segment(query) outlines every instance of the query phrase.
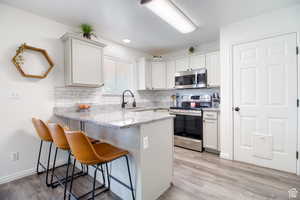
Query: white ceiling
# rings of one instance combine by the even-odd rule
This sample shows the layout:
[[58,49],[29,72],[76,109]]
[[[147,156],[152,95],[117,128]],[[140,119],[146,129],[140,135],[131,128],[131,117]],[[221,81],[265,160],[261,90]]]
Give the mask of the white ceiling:
[[153,54],[159,54],[168,52],[192,45],[218,40],[219,36],[219,30],[221,26],[269,11],[280,8],[290,6],[293,4],[300,3],[300,0],[173,0],[199,27],[195,32],[187,34],[181,34],[147,9],[139,4],[139,0],[0,0],[0,1],[9,5],[33,12],[39,15],[47,17],[68,25],[77,26],[82,23],[88,23],[93,25],[96,30],[98,35],[116,42],[121,43],[123,39],[128,38],[133,42],[125,45]]

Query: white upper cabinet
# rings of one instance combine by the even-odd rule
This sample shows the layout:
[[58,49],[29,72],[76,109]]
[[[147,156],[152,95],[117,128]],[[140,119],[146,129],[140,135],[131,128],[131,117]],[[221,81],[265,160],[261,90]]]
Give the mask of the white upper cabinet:
[[174,61],[171,60],[166,62],[166,88],[171,89],[175,87],[175,74],[176,70],[175,61]]
[[137,63],[137,67],[138,81],[138,85],[137,89],[140,90],[148,90],[152,89],[152,77],[151,66],[150,62],[148,62],[146,58],[140,58]]
[[103,86],[103,48],[105,45],[96,41],[90,40],[85,39],[71,34],[65,34],[62,38],[65,44],[65,81],[67,86],[73,86],[98,87]]
[[220,56],[219,52],[214,52],[212,53],[206,54],[206,64],[208,79],[208,85],[209,87],[220,86]]
[[152,62],[152,89],[165,89],[166,87],[166,63],[164,62]]
[[106,92],[111,92],[116,90],[116,78],[117,64],[114,60],[108,58],[104,58],[104,81],[105,85],[104,87]]
[[176,58],[175,63],[177,73],[179,71],[185,71],[189,69],[190,69],[189,64],[190,64],[189,57],[185,57],[177,59]]
[[108,94],[120,94],[123,90],[128,89],[132,89],[133,87],[132,77],[133,67],[133,63],[129,61],[123,60],[119,58],[105,55],[104,58],[104,87],[104,91]]
[[193,69],[204,68],[205,68],[206,63],[206,59],[205,55],[195,54],[197,55],[191,55],[190,58],[190,63],[189,67]]

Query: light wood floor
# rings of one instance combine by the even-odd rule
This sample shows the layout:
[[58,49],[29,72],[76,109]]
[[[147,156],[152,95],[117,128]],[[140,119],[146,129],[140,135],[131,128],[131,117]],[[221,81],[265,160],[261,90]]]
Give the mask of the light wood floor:
[[[173,186],[164,194],[158,199],[161,200],[242,200],[270,200],[268,199],[284,200],[288,200],[288,189],[295,188],[300,192],[300,178],[295,175],[291,174],[231,161],[223,160],[212,154],[206,153],[199,153],[179,148],[175,148],[174,175]],[[7,184],[0,185],[0,200],[57,200],[62,199],[63,189],[59,188],[54,189],[48,188],[44,185],[44,176],[33,175]],[[105,195],[96,198],[100,200],[119,200],[113,193],[106,193]],[[73,186],[78,190],[82,190],[82,184]],[[300,195],[296,198],[300,199]]]

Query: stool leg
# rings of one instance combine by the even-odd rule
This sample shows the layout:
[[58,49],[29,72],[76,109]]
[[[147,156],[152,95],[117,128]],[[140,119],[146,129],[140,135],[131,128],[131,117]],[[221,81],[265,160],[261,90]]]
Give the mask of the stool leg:
[[49,147],[49,151],[47,164],[46,175],[46,184],[48,187],[52,185],[48,183],[49,168],[51,155],[52,145],[54,143],[51,142]]
[[90,166],[86,165],[87,171],[87,175],[89,175],[89,167]]
[[132,199],[135,200],[133,186],[131,176],[130,168],[127,154],[125,157],[126,159],[127,166],[129,177],[130,184],[132,196]]
[[36,169],[37,174],[39,175],[43,172],[39,172],[40,159],[41,155],[42,148],[43,144],[43,141],[41,139],[39,151],[37,164]]
[[108,181],[108,188],[110,191],[110,176],[108,167],[108,163],[106,163],[106,169]]
[[104,187],[106,184],[105,176],[102,164],[99,166],[101,166],[102,176],[103,182]]
[[52,187],[54,187],[53,183],[53,179],[55,167],[57,155],[58,149],[56,146],[55,154],[54,158],[52,171],[51,178],[51,182],[50,183]]
[[[95,189],[96,179],[97,173],[99,166],[98,164],[94,172],[93,188],[92,193],[92,198],[90,199],[94,200],[95,196]],[[102,169],[102,164],[101,167]]]
[[84,167],[82,163],[81,165],[82,173],[84,173]]
[[64,179],[66,179],[65,183],[64,194],[64,200],[66,200],[66,195],[68,178],[69,168],[71,157],[71,151],[69,151],[68,160],[66,174],[66,178]]
[[68,200],[69,199],[70,200],[71,196],[73,183],[74,175],[75,167],[76,163],[76,159],[74,158],[73,166],[71,178],[70,188],[70,192]]

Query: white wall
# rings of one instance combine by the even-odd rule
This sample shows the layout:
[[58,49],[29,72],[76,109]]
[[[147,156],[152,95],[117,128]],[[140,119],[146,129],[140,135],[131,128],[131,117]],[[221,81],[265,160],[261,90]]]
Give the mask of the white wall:
[[[233,127],[232,94],[232,45],[238,43],[245,42],[286,33],[297,32],[298,38],[298,42],[299,44],[300,22],[300,3],[298,5],[288,8],[278,10],[255,17],[244,20],[221,28],[220,38],[221,62],[221,117],[221,157],[228,159],[233,159]],[[300,150],[300,142],[299,140],[298,145]],[[300,167],[299,172],[300,174]]]
[[[0,4],[0,24],[1,30],[0,35],[1,39],[0,52],[0,91],[1,113],[0,118],[1,128],[0,151],[0,184],[14,178],[33,173],[38,151],[39,144],[39,140],[35,133],[31,123],[31,118],[34,116],[47,120],[51,118],[55,99],[54,91],[55,87],[64,87],[63,52],[63,45],[59,38],[66,32],[74,31],[73,28],[39,16],[14,8]],[[40,80],[25,78],[21,76],[12,63],[11,60],[18,46],[25,42],[30,45],[46,49],[56,65],[46,79]],[[103,42],[108,45],[104,51],[105,54],[128,60],[134,60],[139,57],[149,55],[105,40],[99,39]],[[11,152],[19,152],[20,156],[19,161],[15,162],[10,161]],[[19,93],[19,98],[15,99],[11,98],[12,93]]]

